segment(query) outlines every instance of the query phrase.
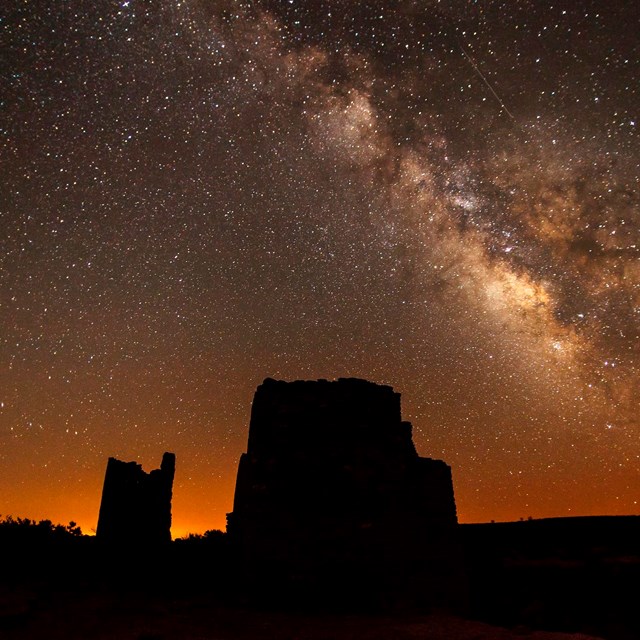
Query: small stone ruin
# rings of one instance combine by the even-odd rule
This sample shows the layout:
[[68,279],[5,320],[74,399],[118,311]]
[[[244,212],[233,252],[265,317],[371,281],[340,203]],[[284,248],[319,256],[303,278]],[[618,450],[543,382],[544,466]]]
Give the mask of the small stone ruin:
[[127,546],[164,544],[171,541],[171,507],[172,491],[175,469],[175,453],[164,453],[160,468],[147,473],[143,471],[141,465],[135,462],[124,462],[112,457],[108,459],[96,534],[98,539],[107,543]]

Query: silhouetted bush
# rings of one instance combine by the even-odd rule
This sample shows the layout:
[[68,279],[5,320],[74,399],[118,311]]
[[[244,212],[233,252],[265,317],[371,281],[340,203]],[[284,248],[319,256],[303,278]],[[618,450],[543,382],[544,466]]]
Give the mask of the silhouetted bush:
[[64,587],[75,584],[80,576],[84,578],[92,561],[90,556],[93,538],[82,534],[81,529],[73,520],[66,525],[56,524],[47,519],[38,521],[27,518],[9,516],[0,518],[0,557],[2,564],[0,575],[0,583],[7,585],[49,584]]
[[67,540],[84,536],[81,529],[73,520],[66,525],[54,524],[48,519],[38,521],[27,518],[17,518],[10,515],[4,517],[0,517],[0,543],[13,542],[18,542],[22,543],[27,542],[33,543],[38,542],[51,542]]
[[214,544],[225,544],[227,539],[227,534],[220,530],[208,530],[201,534],[197,534],[191,533],[184,537],[175,540],[174,544],[181,546],[181,545]]

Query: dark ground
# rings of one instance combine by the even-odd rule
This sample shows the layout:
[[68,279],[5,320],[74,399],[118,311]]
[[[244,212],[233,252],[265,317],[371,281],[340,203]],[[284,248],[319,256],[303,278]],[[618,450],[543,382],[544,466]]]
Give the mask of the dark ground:
[[532,628],[582,632],[613,640],[640,640],[640,516],[624,517],[585,517],[548,519],[509,523],[466,525],[461,527],[466,555],[466,563],[470,584],[470,616],[505,626],[522,624]]
[[25,529],[0,527],[0,638],[15,639],[110,638],[142,640],[235,640],[276,638],[306,640],[334,639],[469,640],[530,638],[540,640],[590,636],[614,640],[638,640],[640,633],[640,517],[612,517],[539,520],[504,524],[462,525],[460,531],[468,577],[468,604],[454,615],[412,607],[404,597],[378,599],[355,580],[351,590],[343,588],[338,602],[331,584],[315,585],[313,592],[300,589],[296,600],[279,595],[276,587],[247,592],[240,580],[233,548],[222,534],[171,543],[170,548],[142,549],[132,553],[102,550],[94,538]]

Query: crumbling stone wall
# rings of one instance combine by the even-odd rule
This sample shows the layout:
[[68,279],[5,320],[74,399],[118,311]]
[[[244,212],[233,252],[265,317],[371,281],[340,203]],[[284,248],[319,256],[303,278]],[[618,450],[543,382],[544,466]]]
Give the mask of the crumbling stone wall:
[[228,532],[238,549],[249,580],[288,581],[298,586],[312,582],[333,588],[378,588],[403,593],[408,587],[429,602],[451,602],[459,591],[461,561],[455,539],[457,519],[450,466],[441,461],[419,457],[413,444],[411,424],[401,420],[400,395],[390,387],[356,379],[284,382],[267,379],[257,390],[253,402],[247,451],[240,459],[233,510],[228,517]]
[[175,470],[175,453],[164,453],[160,468],[147,473],[143,471],[141,465],[135,462],[124,462],[112,457],[108,460],[96,534],[98,539],[113,544],[142,544],[151,545],[171,542],[171,509],[172,489]]

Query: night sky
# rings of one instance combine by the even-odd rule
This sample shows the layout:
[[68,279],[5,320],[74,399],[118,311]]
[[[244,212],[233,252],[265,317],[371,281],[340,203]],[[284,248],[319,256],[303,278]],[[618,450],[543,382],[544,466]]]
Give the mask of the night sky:
[[265,376],[287,380],[362,376],[402,392],[404,419],[412,421],[418,452],[451,464],[461,522],[556,516],[640,513],[640,112],[640,9],[635,1],[442,0],[338,0],[28,1],[2,2],[0,209],[0,514],[79,522],[87,533],[96,525],[104,472],[109,455],[157,468],[164,450],[177,453],[173,536],[223,526],[231,507],[238,457],[245,450],[252,393]]

